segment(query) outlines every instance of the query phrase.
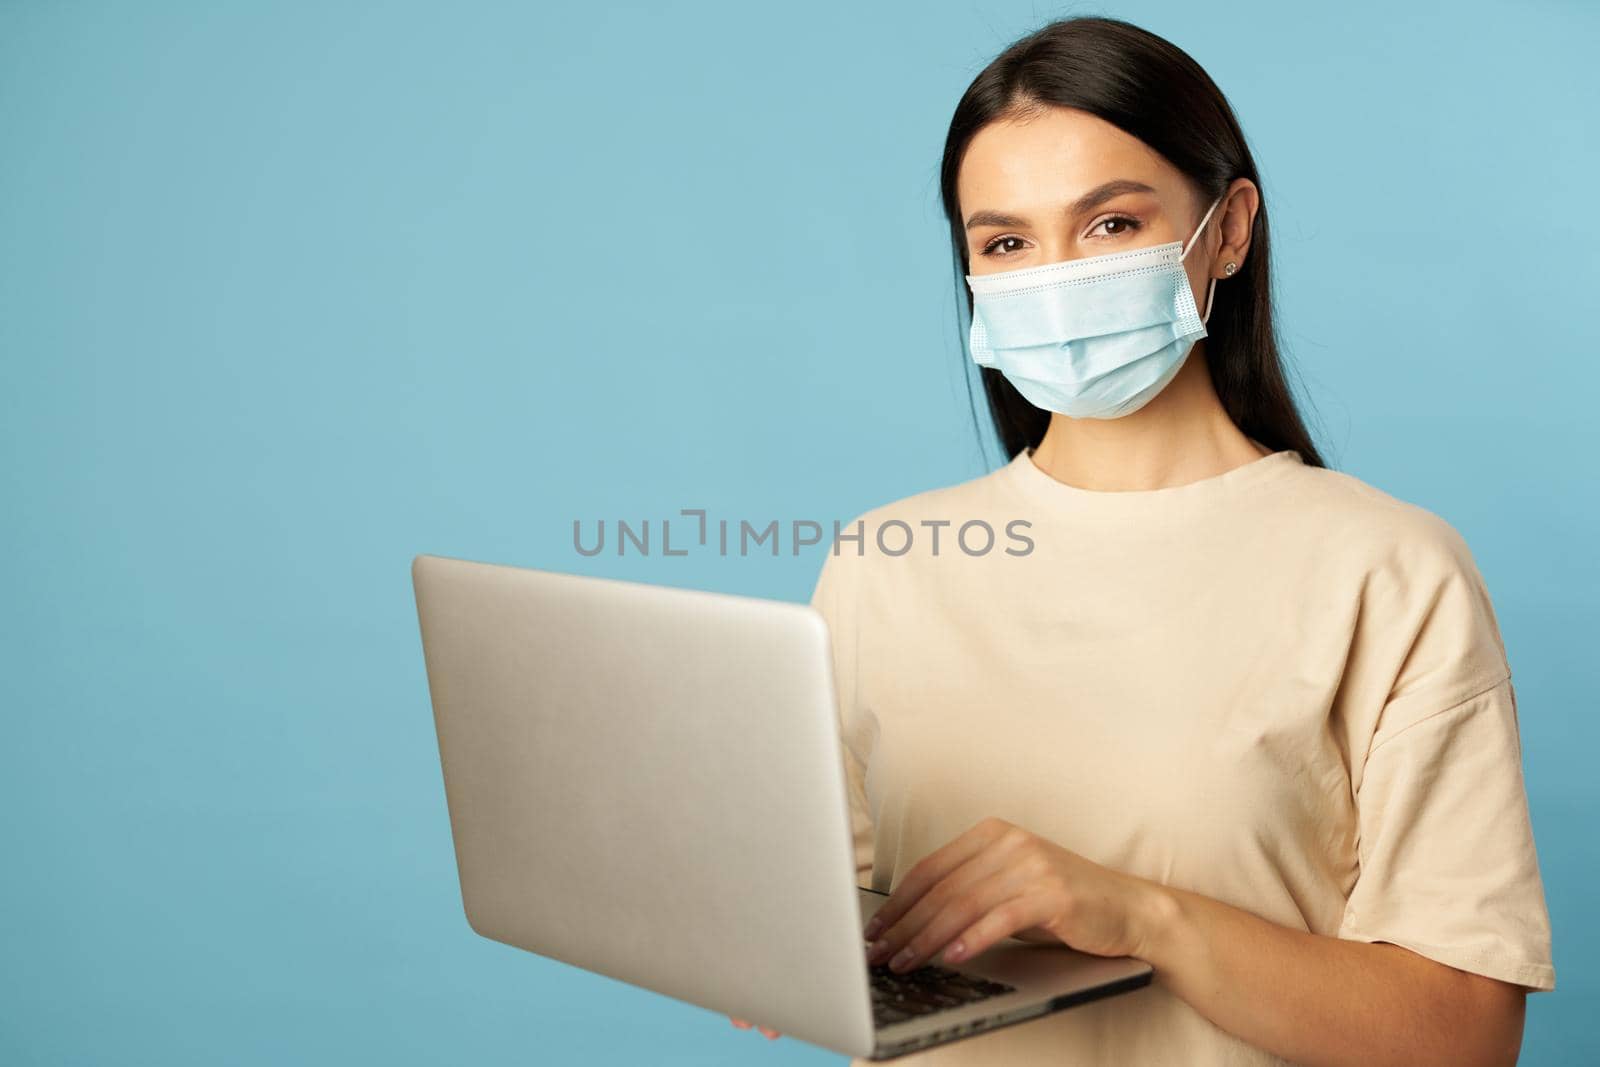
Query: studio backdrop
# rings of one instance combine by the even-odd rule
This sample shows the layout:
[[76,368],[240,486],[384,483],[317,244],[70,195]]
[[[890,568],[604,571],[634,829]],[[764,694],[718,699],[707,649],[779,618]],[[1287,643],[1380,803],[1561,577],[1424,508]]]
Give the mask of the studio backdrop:
[[[939,157],[955,100],[1001,47],[1049,18],[1104,13],[1151,29],[1194,55],[1236,106],[1274,216],[1274,283],[1291,383],[1327,464],[1435,513],[1463,534],[1493,596],[1517,688],[1527,792],[1550,909],[1559,988],[1529,999],[1524,1064],[1600,1062],[1595,774],[1600,521],[1597,284],[1595,8],[1577,3],[1040,6],[1033,3],[729,4],[5,2],[0,8],[0,795],[0,1061],[15,1064],[725,1064],[841,1062],[792,1038],[769,1042],[711,1012],[475,936],[464,920],[409,569],[419,552],[794,601],[810,596],[828,544],[794,544],[790,521],[844,522],[884,502],[982,475],[1004,463],[965,344],[962,294],[939,201]],[[654,525],[689,511],[712,522],[781,522],[781,546],[587,551],[600,524]]]

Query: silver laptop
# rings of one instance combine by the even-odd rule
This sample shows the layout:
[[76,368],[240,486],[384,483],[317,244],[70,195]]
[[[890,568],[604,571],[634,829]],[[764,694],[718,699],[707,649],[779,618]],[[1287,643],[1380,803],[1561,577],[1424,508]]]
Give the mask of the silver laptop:
[[1104,958],[1011,938],[953,969],[933,964],[905,976],[866,964],[862,927],[887,896],[857,886],[826,623],[810,606],[420,555],[412,574],[465,914],[472,930],[488,938],[737,1018],[748,1019],[841,1054],[878,1060],[989,1031],[1149,984],[1153,968],[1133,958]]

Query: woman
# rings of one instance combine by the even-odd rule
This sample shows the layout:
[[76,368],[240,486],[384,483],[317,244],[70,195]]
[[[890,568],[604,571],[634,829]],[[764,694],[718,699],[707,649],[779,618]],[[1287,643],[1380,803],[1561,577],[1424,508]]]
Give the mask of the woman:
[[[900,970],[970,958],[1009,934],[1153,963],[1151,987],[905,1057],[906,1064],[1513,1064],[1520,1046],[1525,992],[1554,988],[1549,924],[1526,805],[1514,691],[1494,611],[1466,544],[1443,519],[1324,466],[1297,413],[1280,366],[1269,291],[1268,221],[1253,161],[1227,101],[1190,57],[1164,40],[1116,19],[1082,18],[1055,23],[1016,43],[979,75],[956,109],[944,158],[942,196],[972,298],[970,339],[1009,464],[989,475],[870,511],[826,559],[813,600],[832,628],[859,879],[890,896],[868,932],[872,962]],[[1021,519],[1031,550],[974,552],[952,535],[974,520],[998,531]],[[886,522],[921,536],[875,538]]]

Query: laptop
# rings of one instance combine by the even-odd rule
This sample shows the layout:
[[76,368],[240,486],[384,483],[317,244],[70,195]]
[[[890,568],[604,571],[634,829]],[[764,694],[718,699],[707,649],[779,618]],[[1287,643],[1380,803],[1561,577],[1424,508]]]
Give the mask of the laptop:
[[808,605],[421,555],[412,563],[412,577],[464,911],[471,930],[487,938],[735,1018],[747,1019],[840,1054],[881,1061],[1149,985],[1153,968],[1134,958],[1105,958],[1011,937],[953,968],[932,963],[904,976],[866,962],[863,927],[888,895],[857,885],[828,632],[823,617]]

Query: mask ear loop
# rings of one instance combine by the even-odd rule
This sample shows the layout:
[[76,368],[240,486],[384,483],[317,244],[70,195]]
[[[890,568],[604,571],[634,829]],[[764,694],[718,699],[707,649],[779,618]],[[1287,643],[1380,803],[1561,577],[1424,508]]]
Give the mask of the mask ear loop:
[[[1184,259],[1197,241],[1207,222],[1216,208],[1221,203],[1222,197],[1218,197],[1208,209],[1180,256],[1180,263]],[[1203,325],[1207,322],[1212,306],[1216,279],[1214,275],[1209,281],[1206,302],[1206,308],[1201,320]]]
[[1185,258],[1203,231],[1207,222],[1216,208],[1221,202],[1221,196],[1210,206],[1180,255],[1180,262]]

